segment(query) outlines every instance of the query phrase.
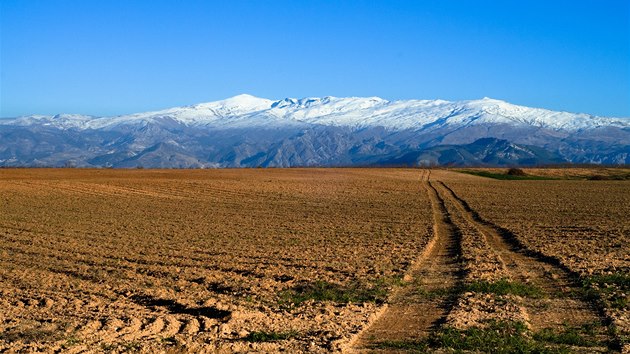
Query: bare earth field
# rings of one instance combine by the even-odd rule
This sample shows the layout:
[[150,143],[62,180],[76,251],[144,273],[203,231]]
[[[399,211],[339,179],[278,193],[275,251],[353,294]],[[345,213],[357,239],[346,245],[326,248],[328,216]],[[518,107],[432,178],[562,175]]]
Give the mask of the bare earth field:
[[[159,349],[180,348],[192,352],[222,350],[227,352],[253,350],[274,351],[281,347],[296,351],[335,351],[351,335],[360,330],[385,299],[390,285],[398,279],[427,244],[431,230],[431,207],[420,187],[417,170],[389,170],[321,169],[180,171],[120,170],[22,170],[0,170],[0,351],[131,351],[155,352]],[[291,289],[333,287],[356,289],[356,301],[299,301]],[[289,338],[279,342],[265,341],[264,334]]]
[[[480,351],[485,352],[601,352],[621,350],[629,342],[630,181],[585,180],[595,172],[580,170],[580,180],[498,180],[443,170],[381,169],[136,170],[0,169],[0,352],[324,352]],[[549,173],[557,178],[576,175],[559,170]]]
[[626,351],[630,350],[630,182],[621,180],[587,180],[593,176],[613,177],[630,173],[628,169],[599,169],[525,169],[526,174],[549,177],[566,178],[570,180],[547,180],[503,181],[471,176],[467,177],[445,174],[442,180],[448,184],[478,217],[499,227],[506,238],[523,247],[551,260],[572,274],[582,284],[587,296],[602,308],[606,318],[612,322],[612,329]]

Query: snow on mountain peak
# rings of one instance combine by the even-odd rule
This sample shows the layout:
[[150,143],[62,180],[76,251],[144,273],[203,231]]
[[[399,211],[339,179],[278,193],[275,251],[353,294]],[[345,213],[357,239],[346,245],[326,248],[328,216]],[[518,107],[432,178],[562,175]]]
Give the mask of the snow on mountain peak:
[[235,128],[272,126],[277,127],[299,124],[311,124],[359,128],[364,127],[383,127],[391,130],[420,129],[448,125],[457,126],[491,124],[525,125],[552,129],[575,130],[609,125],[619,127],[630,128],[630,120],[596,117],[586,114],[577,114],[515,105],[504,101],[486,97],[477,100],[461,101],[429,100],[406,100],[390,101],[377,97],[320,97],[288,98],[275,101],[246,94],[242,94],[223,100],[136,114],[97,118],[79,115],[31,116],[11,120],[5,124],[22,125],[50,125],[63,128],[92,129],[111,128],[119,125],[136,124],[146,124],[150,122],[173,121],[188,125],[198,125],[219,128]]
[[260,98],[246,94],[242,94],[218,101],[198,104],[191,106],[192,108],[199,109],[222,109],[232,111],[251,111],[269,108],[273,101],[268,99]]

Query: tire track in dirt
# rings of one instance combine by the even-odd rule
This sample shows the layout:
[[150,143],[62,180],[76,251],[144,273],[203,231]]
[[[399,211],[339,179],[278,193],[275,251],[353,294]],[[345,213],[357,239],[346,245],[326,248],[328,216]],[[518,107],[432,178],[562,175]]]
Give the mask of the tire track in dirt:
[[[537,256],[520,245],[516,244],[507,238],[503,229],[483,219],[462,199],[448,186],[442,180],[435,183],[438,194],[445,200],[450,208],[449,212],[454,214],[463,219],[485,237],[490,250],[499,256],[506,266],[512,280],[526,284],[530,284],[541,290],[542,294],[541,298],[534,298],[526,297],[522,298],[522,304],[528,315],[530,324],[533,331],[549,328],[556,330],[561,330],[565,328],[584,328],[595,324],[595,336],[601,342],[611,343],[607,331],[604,319],[594,304],[584,300],[579,294],[581,290],[570,273],[550,260]],[[586,350],[595,348],[580,348]]]
[[433,215],[433,236],[420,257],[414,262],[404,278],[405,284],[394,291],[386,308],[374,322],[357,336],[351,344],[352,348],[357,351],[367,351],[371,352],[388,343],[405,342],[415,342],[427,338],[431,332],[443,322],[454,304],[458,295],[456,290],[460,284],[463,276],[459,259],[461,252],[461,242],[459,233],[453,224],[442,200],[430,181],[430,171],[424,170],[421,180],[423,188],[430,198]]

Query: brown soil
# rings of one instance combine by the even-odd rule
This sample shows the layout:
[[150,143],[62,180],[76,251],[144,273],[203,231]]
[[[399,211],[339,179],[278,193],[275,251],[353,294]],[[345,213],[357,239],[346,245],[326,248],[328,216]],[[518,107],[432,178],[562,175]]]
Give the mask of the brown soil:
[[[281,294],[301,284],[323,281],[341,286],[357,283],[368,285],[401,277],[430,239],[430,205],[425,195],[409,192],[418,190],[416,170],[321,169],[177,171],[145,170],[2,170],[0,177],[0,352],[101,352],[156,352],[175,349],[187,352],[254,351],[328,352],[337,349],[354,333],[358,332],[379,307],[373,302],[347,304],[312,300],[293,306],[282,303]],[[250,332],[292,333],[286,341],[248,342]]]
[[[468,175],[440,172],[442,181],[467,203],[475,214],[502,234],[508,234],[508,247],[516,243],[521,246],[514,261],[516,268],[524,269],[520,279],[530,278],[535,282],[541,273],[549,271],[547,278],[557,278],[559,290],[567,289],[563,284],[572,280],[588,282],[591,277],[628,276],[630,272],[630,223],[626,215],[630,215],[630,189],[627,181],[590,181],[586,180],[534,181],[501,181]],[[604,313],[606,321],[612,321],[616,341],[630,350],[630,299],[627,288],[613,283],[603,283],[589,290],[598,296],[591,302]],[[544,260],[538,270],[529,270],[523,267],[518,255],[524,252]],[[570,169],[566,171],[543,169],[559,176],[573,174],[578,170],[585,176],[593,173],[593,169]],[[611,169],[612,173],[617,173],[621,169]],[[557,306],[549,303],[545,307]],[[549,268],[549,262],[556,266]],[[528,271],[535,276],[527,276]],[[558,268],[565,271],[557,273]]]
[[406,342],[426,339],[431,331],[435,330],[446,318],[453,304],[453,294],[457,285],[461,280],[461,266],[459,262],[460,246],[459,236],[453,226],[443,203],[429,179],[431,172],[427,170],[422,172],[421,183],[430,200],[433,213],[433,237],[425,250],[405,276],[405,284],[392,295],[388,306],[381,316],[356,339],[352,349],[359,351],[366,350],[372,352],[378,349],[381,344],[388,342]]
[[542,291],[542,298],[536,299],[524,297],[520,302],[528,316],[531,329],[535,331],[547,328],[561,328],[567,326],[574,328],[579,328],[593,324],[597,324],[600,340],[607,338],[606,329],[603,325],[603,320],[592,303],[584,301],[579,295],[580,287],[565,270],[540,258],[528,254],[526,249],[519,248],[509,242],[499,228],[492,224],[480,219],[476,213],[443,182],[437,182],[438,190],[443,198],[448,199],[451,213],[456,213],[485,237],[490,252],[497,254],[507,268],[510,279],[526,284],[530,284]]
[[[582,299],[579,282],[596,275],[630,274],[629,226],[630,190],[626,181],[501,181],[442,170],[384,169],[308,169],[180,171],[162,170],[100,170],[0,169],[0,352],[147,352],[301,352],[374,351],[384,342],[419,341],[445,325],[463,329],[491,320],[523,320],[532,329],[577,327],[595,322],[595,336],[603,343],[610,339],[603,324],[611,319],[619,342],[630,333],[629,309],[611,303],[626,291],[606,283],[600,299]],[[348,303],[313,299],[297,304],[287,303],[282,294],[317,281],[349,289],[353,286],[378,287],[390,294],[386,302],[356,301]],[[501,295],[457,291],[461,285],[503,279],[533,285],[543,293],[540,297]],[[253,332],[287,335],[287,339],[255,341],[247,340]],[[607,350],[603,346],[572,349],[583,352]]]
[[[485,326],[488,321],[517,321],[525,323],[531,331],[536,332],[545,329],[561,330],[565,328],[592,328],[591,337],[603,344],[599,346],[578,347],[573,345],[572,350],[578,352],[606,352],[610,342],[605,318],[600,314],[595,303],[581,297],[581,287],[574,275],[543,255],[533,253],[513,240],[509,232],[485,220],[451,189],[444,180],[475,181],[476,177],[462,179],[450,172],[434,171],[434,173],[423,172],[422,183],[431,201],[434,218],[434,236],[425,251],[413,265],[406,277],[408,281],[395,291],[390,299],[389,305],[370,326],[365,329],[353,342],[353,351],[360,352],[396,351],[391,345],[397,343],[414,343],[427,338],[443,324],[460,329]],[[458,293],[456,289],[462,282],[497,281],[502,279],[523,284],[536,288],[539,292],[535,297],[524,296],[485,294],[472,292]]]

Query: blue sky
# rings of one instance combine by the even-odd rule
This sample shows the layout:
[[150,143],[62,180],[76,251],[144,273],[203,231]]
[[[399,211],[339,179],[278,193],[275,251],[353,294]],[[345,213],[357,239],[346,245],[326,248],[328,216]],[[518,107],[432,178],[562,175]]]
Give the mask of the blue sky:
[[522,105],[602,115],[630,117],[630,1],[582,0],[462,1],[253,1],[1,0],[0,5],[0,117],[30,114],[79,113],[99,115],[115,115],[217,100],[243,93],[269,98],[320,96],[378,96],[388,99],[474,99],[486,96]]

